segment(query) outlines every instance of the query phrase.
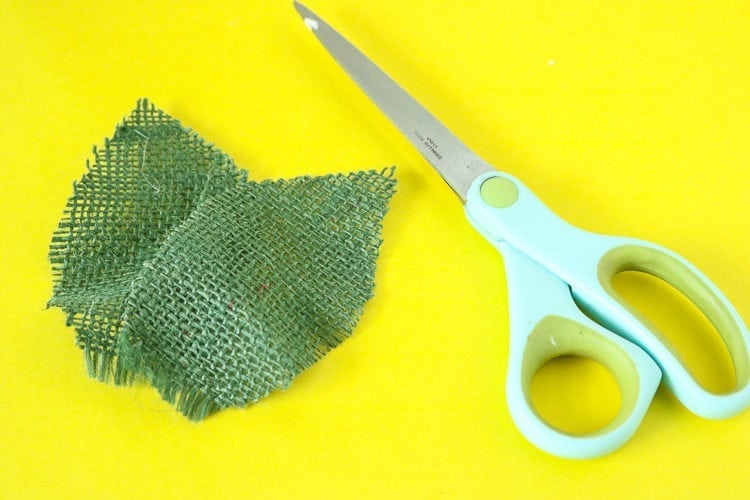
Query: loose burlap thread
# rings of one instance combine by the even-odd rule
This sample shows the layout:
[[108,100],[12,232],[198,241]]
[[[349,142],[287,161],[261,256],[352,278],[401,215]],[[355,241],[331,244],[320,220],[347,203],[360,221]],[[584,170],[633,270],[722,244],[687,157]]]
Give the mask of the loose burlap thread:
[[191,419],[198,420],[222,408],[252,403],[278,388],[288,387],[294,377],[352,334],[367,301],[372,295],[382,220],[396,185],[392,169],[272,181],[254,182],[229,157],[147,101],[143,99],[95,154],[82,179],[77,183],[52,241],[49,255],[54,275],[53,296],[48,305],[60,307],[73,327],[91,377],[124,385],[140,378],[151,382],[166,400]]

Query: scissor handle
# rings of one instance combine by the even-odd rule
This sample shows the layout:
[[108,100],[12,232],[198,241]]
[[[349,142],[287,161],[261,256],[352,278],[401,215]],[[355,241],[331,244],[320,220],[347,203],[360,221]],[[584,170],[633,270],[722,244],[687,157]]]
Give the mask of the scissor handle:
[[[641,347],[661,368],[666,382],[680,401],[693,412],[707,418],[722,418],[731,416],[750,406],[750,333],[736,310],[720,290],[702,273],[685,259],[671,251],[651,243],[635,239],[598,235],[572,226],[555,215],[525,186],[516,178],[502,172],[491,172],[477,177],[469,190],[465,209],[469,219],[476,229],[497,247],[504,242],[568,284],[577,303],[597,322]],[[627,270],[641,271],[658,277],[678,290],[699,308],[717,330],[733,362],[736,384],[731,390],[721,393],[708,391],[697,382],[663,336],[646,318],[621,298],[612,287],[611,281],[616,274]]]
[[[606,295],[606,300],[600,292],[588,293],[586,288],[577,286],[573,288],[577,303],[589,314],[601,324],[631,339],[649,352],[663,370],[665,381],[677,398],[692,412],[705,418],[714,419],[726,418],[738,414],[750,405],[750,335],[746,326],[730,302],[710,280],[688,261],[671,251],[650,243],[636,240],[624,240],[600,257],[597,271],[598,283]],[[735,378],[735,386],[726,391],[716,392],[708,390],[695,379],[664,335],[645,317],[617,293],[612,285],[613,276],[625,271],[638,271],[654,276],[669,284],[691,301],[705,316],[714,327],[726,348],[733,365]],[[638,336],[630,335],[633,330]]]
[[[624,444],[635,432],[644,416],[661,379],[661,371],[646,353],[635,345],[596,324],[578,311],[567,284],[505,242],[497,244],[504,257],[510,297],[510,351],[506,389],[506,396],[510,413],[517,427],[526,438],[540,448],[555,455],[568,458],[592,458],[612,452]],[[595,360],[608,369],[618,383],[621,396],[620,409],[612,421],[602,428],[586,434],[569,434],[548,423],[534,408],[530,395],[530,386],[535,373],[549,360],[563,355],[575,355]]]

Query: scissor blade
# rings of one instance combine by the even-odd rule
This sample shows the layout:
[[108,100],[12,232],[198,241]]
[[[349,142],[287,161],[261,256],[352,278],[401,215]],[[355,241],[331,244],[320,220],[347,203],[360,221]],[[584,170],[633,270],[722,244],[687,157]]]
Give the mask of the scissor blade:
[[476,177],[494,169],[470,150],[423,107],[355,47],[314,13],[295,0],[294,6],[321,43],[347,73],[439,173],[460,198],[465,202],[469,187]]

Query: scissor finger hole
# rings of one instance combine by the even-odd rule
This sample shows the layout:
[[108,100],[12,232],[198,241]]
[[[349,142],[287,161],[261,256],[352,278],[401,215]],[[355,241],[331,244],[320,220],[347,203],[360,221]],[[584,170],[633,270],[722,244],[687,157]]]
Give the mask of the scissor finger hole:
[[613,275],[611,282],[619,297],[645,318],[644,323],[669,346],[685,368],[702,387],[717,394],[730,392],[737,384],[732,358],[720,334],[701,310],[684,295],[664,280],[645,272],[625,270]]
[[732,311],[726,301],[704,276],[677,257],[659,249],[637,245],[624,245],[612,249],[601,258],[598,271],[600,283],[605,290],[669,348],[674,358],[701,388],[716,395],[727,394],[744,388],[750,381],[750,358],[741,320]]
[[592,359],[575,355],[563,355],[552,358],[542,365],[532,377],[529,394],[534,410],[550,425],[566,433],[580,435],[593,433],[604,428],[613,421],[620,411],[622,398],[617,381],[610,371],[600,363]]

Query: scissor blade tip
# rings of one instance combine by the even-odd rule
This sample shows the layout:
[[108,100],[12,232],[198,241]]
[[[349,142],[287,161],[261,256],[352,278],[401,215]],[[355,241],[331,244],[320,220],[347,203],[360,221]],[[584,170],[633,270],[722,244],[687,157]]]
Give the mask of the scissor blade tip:
[[319,28],[319,18],[310,10],[305,6],[299,2],[295,0],[293,3],[294,7],[303,19],[304,23],[313,31],[317,31]]

